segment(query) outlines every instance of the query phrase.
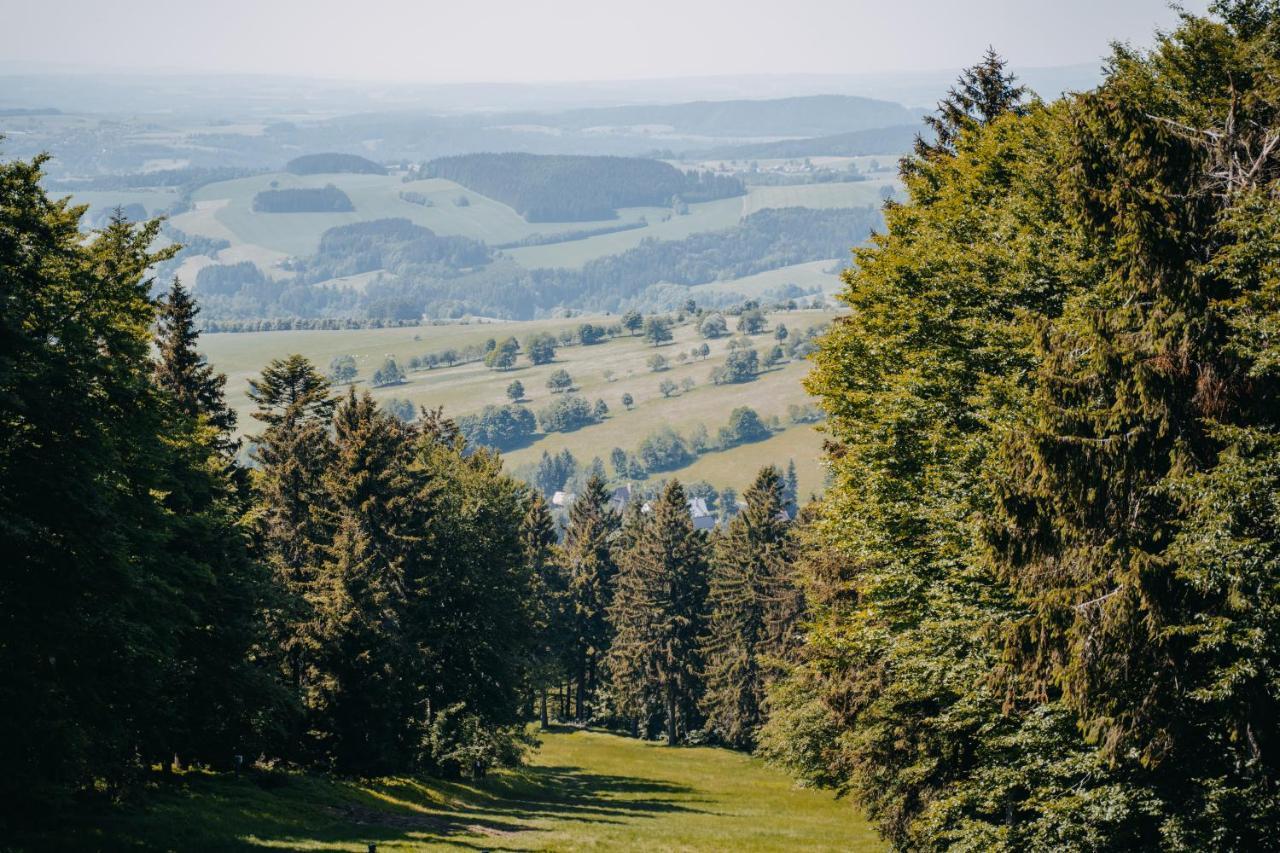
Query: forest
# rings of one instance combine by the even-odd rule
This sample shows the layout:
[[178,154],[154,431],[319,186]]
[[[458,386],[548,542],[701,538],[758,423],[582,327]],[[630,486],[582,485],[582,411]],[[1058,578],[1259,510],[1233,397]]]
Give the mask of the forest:
[[[457,424],[438,409],[394,414],[296,354],[267,362],[250,384],[254,423],[242,448],[222,377],[200,356],[199,304],[180,282],[153,282],[161,223],[116,217],[86,241],[79,207],[53,200],[41,185],[44,158],[0,162],[0,259],[6,308],[0,320],[0,550],[12,560],[0,576],[0,781],[5,832],[26,833],[95,809],[118,814],[150,783],[194,768],[212,777],[251,774],[262,790],[316,778],[361,780],[367,800],[407,796],[408,785],[375,788],[385,775],[468,781],[454,793],[479,790],[524,760],[551,725],[687,748],[709,744],[753,754],[727,773],[756,773],[761,759],[805,785],[843,796],[894,850],[1280,850],[1280,78],[1280,5],[1264,0],[1217,0],[1206,17],[1187,12],[1146,51],[1117,42],[1098,87],[1047,101],[1026,90],[993,49],[959,77],[900,166],[906,197],[885,203],[883,226],[843,274],[845,313],[812,342],[808,387],[823,416],[830,488],[802,506],[791,473],[766,465],[720,522],[704,527],[706,491],[667,478],[639,500],[612,484],[598,459],[564,496],[578,464],[570,451],[544,455],[532,487],[505,473],[500,451],[531,429],[527,409],[500,406]],[[764,240],[749,219],[734,231],[639,247],[616,261],[678,282],[793,250]],[[555,303],[559,275],[610,307],[640,289],[593,265],[531,279],[527,306]],[[812,242],[861,242],[872,211],[782,211]],[[539,428],[569,430],[606,414],[554,374]],[[662,429],[634,452],[657,472],[690,447],[683,436]],[[723,442],[757,441],[768,428],[748,406],[726,413]],[[489,367],[522,349],[513,337],[482,348]],[[414,231],[386,224],[336,237],[359,241]],[[661,344],[662,317],[619,322]],[[742,349],[730,383],[753,369],[757,350]],[[596,774],[600,788],[661,783]],[[727,333],[709,311],[699,328],[711,339]],[[602,805],[580,797],[576,821]],[[688,808],[655,798],[650,812]]]
[[356,210],[345,192],[331,184],[321,188],[298,188],[265,190],[256,194],[253,199],[253,210],[257,212],[273,213],[348,212]]
[[316,153],[294,158],[286,164],[285,171],[297,175],[336,173],[373,174],[379,175],[386,174],[386,167],[358,155],[338,153]]
[[743,195],[743,183],[733,177],[704,172],[687,173],[657,160],[619,157],[508,153],[459,155],[432,160],[422,168],[427,176],[447,179],[511,206],[530,222],[571,222],[616,219],[618,207],[670,206],[677,200],[689,203]]

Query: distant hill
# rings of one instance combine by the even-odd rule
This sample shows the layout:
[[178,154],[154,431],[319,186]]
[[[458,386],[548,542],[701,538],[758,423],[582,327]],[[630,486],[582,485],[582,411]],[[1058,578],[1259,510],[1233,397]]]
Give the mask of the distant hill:
[[688,203],[740,195],[746,190],[738,179],[706,173],[690,174],[658,160],[605,156],[561,155],[537,155],[522,153],[499,154],[470,154],[436,159],[425,165],[428,176],[448,179],[488,197],[507,204],[531,222],[562,222],[595,221],[615,218],[618,207],[669,206],[675,196]]
[[596,127],[653,125],[672,128],[675,132],[720,137],[817,136],[844,132],[913,124],[925,111],[888,101],[844,95],[817,95],[766,100],[701,101],[661,105],[641,105],[573,110],[549,116],[527,117],[527,121],[578,130]]
[[905,153],[910,150],[917,133],[923,132],[920,124],[906,124],[882,128],[849,132],[824,136],[773,142],[721,147],[696,152],[696,156],[711,159],[764,159],[830,156],[857,156]]
[[386,175],[386,169],[377,163],[357,155],[338,153],[319,153],[300,156],[288,162],[284,171],[299,175],[342,173]]

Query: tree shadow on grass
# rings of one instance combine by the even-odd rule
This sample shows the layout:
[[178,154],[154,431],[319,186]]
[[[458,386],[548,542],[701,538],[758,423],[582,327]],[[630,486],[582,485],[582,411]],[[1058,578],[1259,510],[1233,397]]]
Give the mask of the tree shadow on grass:
[[113,850],[199,849],[204,850],[289,849],[318,844],[394,846],[445,842],[462,848],[526,850],[518,837],[547,827],[538,825],[571,822],[612,824],[669,813],[700,811],[689,787],[659,780],[594,773],[573,766],[535,766],[498,774],[476,783],[407,778],[346,783],[308,774],[273,774],[269,785],[224,775],[193,775],[181,781],[157,783],[145,808],[112,813],[77,827],[67,827],[74,849]]

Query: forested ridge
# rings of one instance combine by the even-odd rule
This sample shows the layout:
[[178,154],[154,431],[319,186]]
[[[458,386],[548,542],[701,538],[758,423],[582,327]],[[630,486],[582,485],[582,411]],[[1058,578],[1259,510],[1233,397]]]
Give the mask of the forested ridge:
[[[87,242],[78,227],[84,209],[51,200],[40,187],[42,161],[0,163],[0,551],[13,560],[0,577],[0,772],[6,829],[29,832],[86,806],[123,808],[154,777],[182,766],[255,773],[266,788],[276,767],[357,777],[406,772],[472,778],[520,761],[535,728],[556,719],[654,738],[751,750],[808,784],[844,794],[900,850],[1280,850],[1280,85],[1280,3],[1221,0],[1141,51],[1117,45],[1098,88],[1046,103],[1021,87],[994,50],[961,75],[900,167],[907,199],[886,205],[883,226],[844,275],[845,313],[818,340],[807,385],[824,410],[831,484],[822,498],[800,507],[789,475],[764,467],[720,527],[698,530],[695,493],[670,479],[647,501],[624,499],[595,465],[559,525],[544,495],[502,472],[502,460],[437,410],[398,418],[350,387],[342,395],[301,355],[272,361],[250,385],[256,423],[242,454],[222,378],[199,356],[198,303],[177,280],[155,301],[147,271],[175,250],[151,248],[161,225],[116,218]],[[433,238],[394,221],[333,236],[376,252]],[[464,427],[500,445],[530,425],[517,406]],[[635,251],[667,275],[696,260],[657,261],[655,243]],[[487,349],[492,362],[521,348],[513,338]]]

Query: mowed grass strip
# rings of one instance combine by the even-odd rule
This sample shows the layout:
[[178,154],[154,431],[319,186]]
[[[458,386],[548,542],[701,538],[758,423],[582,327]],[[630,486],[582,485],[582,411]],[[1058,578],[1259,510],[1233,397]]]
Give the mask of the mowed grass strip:
[[525,768],[495,773],[475,784],[405,777],[355,781],[300,774],[230,776],[190,773],[166,781],[156,774],[142,801],[89,816],[82,814],[63,820],[51,834],[10,838],[22,849],[143,850],[294,850],[367,851],[372,843],[379,851],[452,850],[576,851],[581,850],[714,851],[878,851],[886,848],[850,804],[824,792],[802,789],[778,771],[745,754],[710,747],[670,747],[595,731],[561,730],[541,733],[541,745]]

